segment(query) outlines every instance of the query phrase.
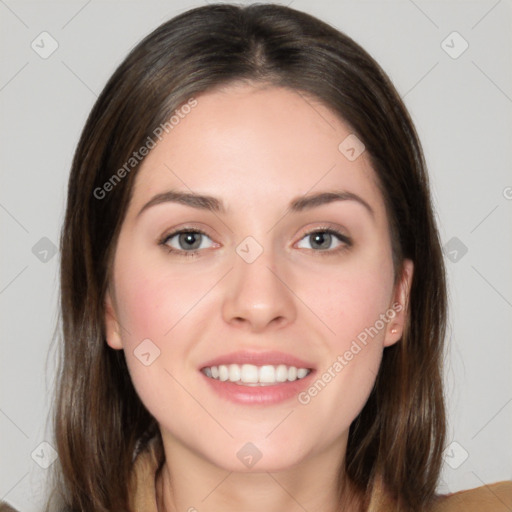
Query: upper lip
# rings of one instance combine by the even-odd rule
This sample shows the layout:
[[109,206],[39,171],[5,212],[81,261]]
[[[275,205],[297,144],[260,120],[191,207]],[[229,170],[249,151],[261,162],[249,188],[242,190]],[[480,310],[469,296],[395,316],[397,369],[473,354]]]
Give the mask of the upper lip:
[[293,355],[277,351],[237,351],[221,355],[200,365],[200,369],[207,367],[234,364],[252,364],[257,366],[270,365],[276,366],[282,364],[299,368],[313,369],[313,365]]

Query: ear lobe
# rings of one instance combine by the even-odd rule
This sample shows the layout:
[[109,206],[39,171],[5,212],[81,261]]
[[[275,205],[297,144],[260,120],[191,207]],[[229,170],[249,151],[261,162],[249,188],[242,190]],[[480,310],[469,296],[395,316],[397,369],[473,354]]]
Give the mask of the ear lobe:
[[403,263],[402,272],[400,279],[396,284],[392,307],[391,309],[395,312],[395,317],[387,324],[384,346],[388,346],[392,345],[400,340],[403,334],[408,316],[409,306],[409,296],[413,278],[414,268],[414,263],[409,259],[405,259]]
[[123,349],[122,341],[120,334],[120,328],[115,310],[113,306],[113,302],[110,295],[110,291],[107,291],[105,298],[104,307],[105,314],[104,319],[105,325],[106,341],[109,346],[114,349],[118,350]]

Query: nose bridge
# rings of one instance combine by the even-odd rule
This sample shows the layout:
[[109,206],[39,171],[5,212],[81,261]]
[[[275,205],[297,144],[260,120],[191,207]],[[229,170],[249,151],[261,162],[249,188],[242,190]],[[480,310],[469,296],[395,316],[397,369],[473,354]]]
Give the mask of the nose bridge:
[[282,325],[295,319],[295,310],[293,295],[281,280],[280,269],[284,268],[277,260],[275,252],[269,247],[264,247],[251,237],[247,237],[237,246],[233,271],[229,273],[227,288],[223,303],[222,310],[225,321],[229,323],[239,323],[248,324],[252,330],[262,330],[269,324]]

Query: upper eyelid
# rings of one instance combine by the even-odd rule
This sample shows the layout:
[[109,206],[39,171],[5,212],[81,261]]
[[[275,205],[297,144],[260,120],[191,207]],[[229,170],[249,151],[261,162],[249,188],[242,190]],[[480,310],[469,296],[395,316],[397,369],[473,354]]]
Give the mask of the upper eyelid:
[[191,227],[185,227],[176,229],[172,229],[164,233],[160,238],[160,240],[167,240],[167,239],[180,234],[185,233],[193,232],[202,234],[209,237],[210,238],[212,238],[205,229],[189,226]]
[[[347,230],[340,225],[334,222],[330,221],[319,221],[315,223],[308,223],[308,225],[315,224],[320,224],[315,227],[307,228],[302,228],[298,231],[304,230],[303,235],[307,234],[311,232],[325,230],[331,230],[339,232],[345,236],[349,237],[349,235],[342,232]],[[216,232],[209,227],[205,228],[199,227],[202,223],[197,223],[197,225],[190,224],[184,223],[185,225],[181,227],[172,228],[168,230],[168,235],[182,232],[197,231],[205,234],[209,237],[208,231],[210,230]]]
[[345,228],[341,228],[341,226],[336,225],[330,222],[327,222],[322,225],[316,227],[308,228],[304,229],[304,231],[301,230],[300,240],[306,236],[318,232],[332,232],[335,236],[339,236],[341,239],[345,239],[352,242],[352,237],[347,233]]

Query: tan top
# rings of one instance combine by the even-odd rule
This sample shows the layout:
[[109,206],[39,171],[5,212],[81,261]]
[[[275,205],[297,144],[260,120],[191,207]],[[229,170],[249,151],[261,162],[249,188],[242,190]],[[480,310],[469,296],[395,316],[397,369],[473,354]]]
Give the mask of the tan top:
[[[512,481],[503,481],[496,483],[476,488],[440,496],[440,500],[431,512],[512,512]],[[158,468],[158,460],[155,448],[155,439],[152,439],[145,450],[140,453],[135,460],[134,467],[134,491],[132,496],[131,509],[135,512],[158,512],[156,500],[155,481],[155,474]],[[370,504],[369,512],[395,512],[392,500],[387,496],[383,490],[379,489],[376,499]]]

